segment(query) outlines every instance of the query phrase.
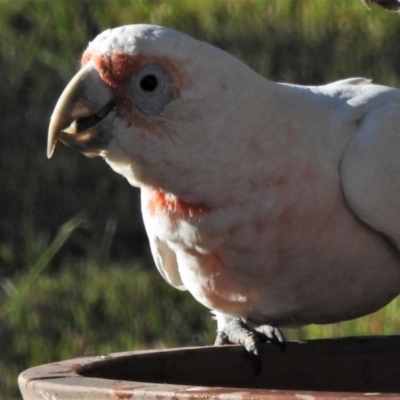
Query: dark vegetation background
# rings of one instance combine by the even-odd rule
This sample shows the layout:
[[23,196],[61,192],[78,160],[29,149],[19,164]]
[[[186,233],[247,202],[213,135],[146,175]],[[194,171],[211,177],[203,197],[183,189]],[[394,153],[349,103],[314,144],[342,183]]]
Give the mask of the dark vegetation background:
[[[208,312],[187,294],[176,291],[165,284],[153,266],[141,220],[138,192],[99,159],[88,159],[60,145],[50,162],[46,157],[46,133],[50,115],[60,93],[78,68],[80,56],[90,39],[104,29],[130,23],[148,22],[172,27],[214,44],[236,55],[262,74],[274,80],[305,84],[318,84],[353,76],[363,76],[385,85],[400,86],[400,18],[375,7],[369,13],[358,0],[135,0],[70,0],[66,1],[34,0],[0,0],[0,276],[0,399],[19,399],[16,383],[18,373],[31,366],[76,356],[154,347],[211,344],[214,338],[215,326]],[[378,313],[356,321],[321,327],[314,326],[287,332],[289,338],[323,337],[346,335],[400,333],[399,303],[395,301]]]

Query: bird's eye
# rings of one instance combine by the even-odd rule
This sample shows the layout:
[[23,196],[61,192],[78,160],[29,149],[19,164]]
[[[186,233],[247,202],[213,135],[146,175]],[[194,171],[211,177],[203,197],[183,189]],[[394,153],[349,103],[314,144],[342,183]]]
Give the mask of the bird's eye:
[[164,109],[170,102],[173,98],[172,83],[172,78],[170,73],[167,68],[160,64],[156,63],[150,63],[142,66],[132,77],[130,89],[133,100],[136,107],[142,113],[150,115],[158,115],[162,113]]
[[151,74],[152,75],[147,75],[142,78],[140,82],[140,85],[141,89],[147,92],[152,92],[157,89],[158,84],[158,80],[156,76]]

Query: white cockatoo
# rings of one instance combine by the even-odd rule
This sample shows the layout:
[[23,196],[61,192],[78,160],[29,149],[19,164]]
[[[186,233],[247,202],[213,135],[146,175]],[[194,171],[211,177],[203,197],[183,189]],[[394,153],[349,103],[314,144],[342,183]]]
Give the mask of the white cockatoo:
[[284,341],[278,328],[331,323],[366,315],[384,306],[400,293],[400,90],[372,84],[364,78],[352,78],[321,86],[303,86],[275,83],[263,78],[235,57],[211,45],[170,29],[151,25],[132,25],[104,31],[90,43],[82,58],[82,67],[66,87],[55,108],[49,128],[48,157],[52,155],[57,139],[89,156],[101,156],[116,171],[141,190],[142,212],[155,263],[164,279],[176,288],[188,290],[194,298],[215,313],[218,326],[217,343],[240,343],[256,354],[259,340]]

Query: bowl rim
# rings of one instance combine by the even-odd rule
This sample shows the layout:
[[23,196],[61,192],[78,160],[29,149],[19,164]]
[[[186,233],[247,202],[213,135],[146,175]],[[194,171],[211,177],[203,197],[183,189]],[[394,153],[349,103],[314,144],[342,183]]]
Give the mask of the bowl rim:
[[[198,386],[181,384],[159,383],[113,379],[85,376],[85,371],[97,364],[107,362],[117,362],[124,358],[136,357],[142,355],[161,354],[165,355],[191,351],[196,353],[221,351],[234,352],[243,351],[242,346],[229,345],[221,346],[184,347],[120,352],[103,355],[85,356],[57,362],[36,366],[23,371],[18,378],[19,387],[24,399],[79,399],[90,394],[90,398],[124,400],[136,398],[161,398],[160,396],[171,399],[217,398],[241,400],[256,398],[287,400],[295,399],[306,400],[323,399],[327,400],[340,398],[355,399],[365,399],[400,398],[400,393],[377,393],[314,391],[249,388],[206,386]],[[334,341],[379,340],[395,340],[400,343],[400,336],[380,336],[374,337],[327,339],[318,339],[306,341],[290,341],[289,344],[300,345],[319,342],[321,344]],[[264,346],[273,346],[269,344]]]

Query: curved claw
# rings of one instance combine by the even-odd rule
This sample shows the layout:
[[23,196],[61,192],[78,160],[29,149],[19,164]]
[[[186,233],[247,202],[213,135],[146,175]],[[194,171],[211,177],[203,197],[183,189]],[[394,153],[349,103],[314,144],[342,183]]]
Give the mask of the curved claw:
[[[263,343],[270,342],[276,344],[277,344],[281,351],[282,352],[284,352],[286,348],[286,340],[283,334],[278,328],[268,325],[263,325],[261,326],[256,328],[255,331],[259,333],[261,335],[260,340]],[[261,337],[265,335],[265,338]]]
[[252,362],[255,374],[260,374],[262,366],[262,360],[259,347],[260,343],[272,342],[278,345],[281,351],[284,351],[286,342],[283,334],[278,328],[267,325],[263,325],[255,329],[248,327],[245,322],[239,319],[234,319],[224,326],[223,330],[219,331],[214,345],[235,344],[243,345]]

